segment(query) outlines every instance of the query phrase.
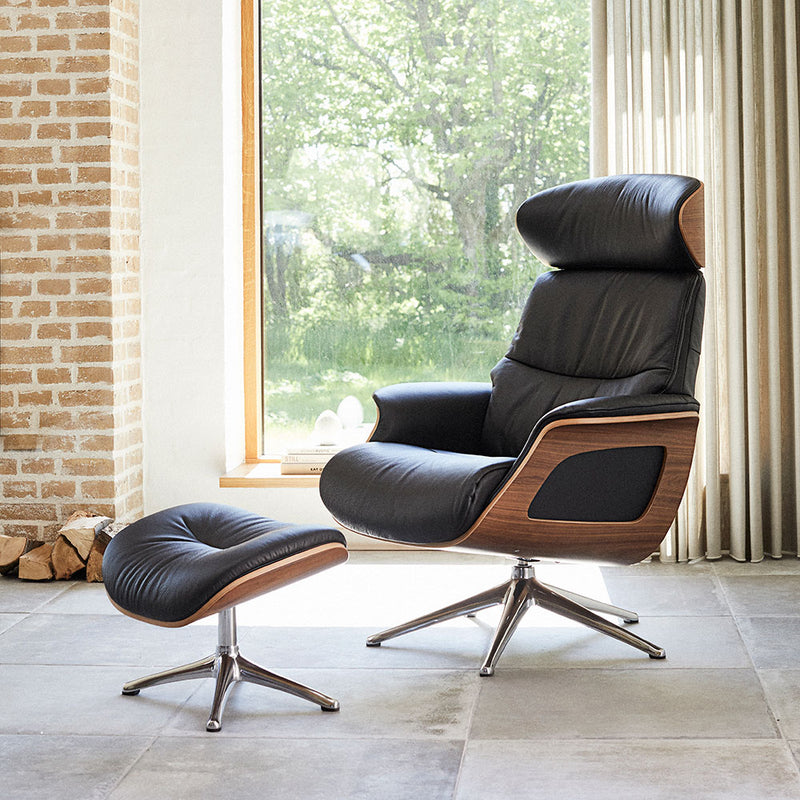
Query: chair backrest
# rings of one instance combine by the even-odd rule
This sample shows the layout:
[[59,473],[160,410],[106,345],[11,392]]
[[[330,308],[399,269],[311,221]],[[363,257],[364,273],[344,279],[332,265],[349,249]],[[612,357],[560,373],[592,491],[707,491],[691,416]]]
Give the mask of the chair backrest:
[[692,395],[698,366],[703,319],[705,286],[699,268],[703,265],[702,184],[696,179],[672,175],[626,175],[583,181],[546,190],[525,201],[517,213],[517,228],[527,247],[546,264],[555,268],[539,277],[530,293],[510,349],[492,371],[493,388],[483,429],[482,450],[488,455],[518,455],[535,424],[547,412],[564,403],[592,397],[670,393]]

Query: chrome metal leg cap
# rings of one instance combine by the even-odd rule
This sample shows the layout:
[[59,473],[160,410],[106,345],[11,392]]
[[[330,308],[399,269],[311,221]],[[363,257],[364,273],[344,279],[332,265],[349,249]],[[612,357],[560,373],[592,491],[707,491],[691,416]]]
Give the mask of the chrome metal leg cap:
[[658,659],[658,660],[666,658],[666,652],[664,649],[660,649],[655,653],[649,653],[649,657],[652,659]]
[[321,710],[327,712],[337,712],[341,709],[338,701],[333,701],[333,703],[329,705],[321,705]]
[[124,686],[121,691],[122,695],[130,696],[134,696],[139,694],[141,690],[137,689],[126,689]]
[[221,721],[216,719],[209,719],[206,725],[206,730],[209,732],[219,732],[221,729]]
[[495,667],[489,667],[485,666],[480,668],[480,673],[479,671],[480,676],[485,677],[493,676],[495,671]]

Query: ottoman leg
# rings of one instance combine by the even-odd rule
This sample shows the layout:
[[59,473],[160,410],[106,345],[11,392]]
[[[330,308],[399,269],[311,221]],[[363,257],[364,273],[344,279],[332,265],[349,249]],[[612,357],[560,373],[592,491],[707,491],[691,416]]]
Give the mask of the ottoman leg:
[[319,705],[323,711],[339,711],[339,701],[303,685],[281,676],[275,674],[251,662],[240,655],[238,659],[242,681],[252,683],[285,692]]
[[217,657],[216,653],[195,662],[169,669],[125,683],[122,689],[122,695],[137,695],[140,690],[163,684],[179,681],[213,677],[216,671],[215,666]]
[[220,732],[222,725],[222,714],[231,689],[238,682],[247,682],[285,692],[319,705],[323,711],[339,711],[339,701],[303,685],[270,672],[240,655],[238,646],[235,607],[220,611],[218,618],[218,645],[215,653],[201,660],[128,682],[123,686],[122,693],[126,695],[137,695],[141,689],[172,682],[210,677],[215,678],[215,690],[206,730],[210,732]]

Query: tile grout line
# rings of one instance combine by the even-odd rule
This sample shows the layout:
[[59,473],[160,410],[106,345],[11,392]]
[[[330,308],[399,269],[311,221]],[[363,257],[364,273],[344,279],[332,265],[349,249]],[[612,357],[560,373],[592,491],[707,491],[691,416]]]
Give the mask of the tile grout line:
[[478,681],[477,688],[467,721],[464,741],[462,751],[457,770],[453,789],[452,800],[456,800],[459,792],[464,765],[471,736],[474,718],[486,678],[479,676]]

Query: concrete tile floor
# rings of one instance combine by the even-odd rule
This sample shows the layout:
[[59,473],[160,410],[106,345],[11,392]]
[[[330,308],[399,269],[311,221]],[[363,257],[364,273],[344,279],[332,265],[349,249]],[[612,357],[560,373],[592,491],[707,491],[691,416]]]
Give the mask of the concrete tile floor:
[[240,645],[246,657],[340,699],[341,712],[329,715],[296,698],[250,685],[237,685],[228,703],[220,734],[203,730],[211,699],[211,681],[175,683],[125,698],[118,693],[123,681],[201,657],[214,649],[216,631],[212,619],[178,630],[157,628],[123,617],[108,603],[102,586],[73,583],[31,584],[0,577],[0,796],[11,799],[256,797],[292,800],[500,800],[514,795],[551,800],[650,798],[800,799],[800,562],[794,558],[746,566],[729,561],[676,566],[651,563],[622,569],[543,564],[536,571],[541,580],[638,611],[637,633],[667,648],[667,660],[654,662],[636,650],[537,609],[529,612],[490,679],[476,674],[497,613],[490,611],[411,634],[377,648],[364,648],[365,635],[504,581],[509,570],[504,560],[444,553],[355,552],[348,564],[245,604],[239,609]]

